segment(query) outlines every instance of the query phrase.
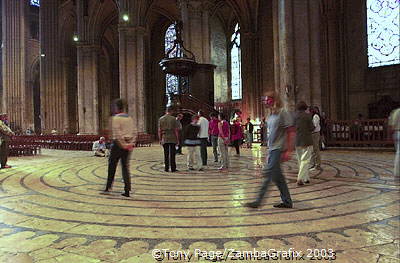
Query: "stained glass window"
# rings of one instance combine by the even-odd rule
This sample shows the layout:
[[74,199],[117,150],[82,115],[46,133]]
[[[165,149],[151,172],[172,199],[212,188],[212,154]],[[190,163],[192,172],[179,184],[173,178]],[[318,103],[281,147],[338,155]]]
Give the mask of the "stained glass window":
[[[173,75],[169,74],[166,74],[166,93],[169,94],[178,94],[179,90],[179,81],[178,76]],[[174,46],[174,42],[176,38],[176,29],[174,24],[171,24],[168,28],[165,35],[165,55]],[[169,57],[173,57],[173,52],[171,52],[169,56]]]
[[37,6],[39,7],[40,5],[40,0],[30,0],[30,5]]
[[232,100],[235,100],[242,99],[242,89],[241,66],[241,59],[240,36],[240,29],[239,24],[236,24],[235,28],[235,32],[232,34],[231,39],[231,76],[232,96]]
[[400,44],[399,46],[400,38],[400,16],[399,18],[400,10],[400,0],[367,0],[367,23],[368,45],[368,61],[369,67],[375,67],[396,64],[400,64]]

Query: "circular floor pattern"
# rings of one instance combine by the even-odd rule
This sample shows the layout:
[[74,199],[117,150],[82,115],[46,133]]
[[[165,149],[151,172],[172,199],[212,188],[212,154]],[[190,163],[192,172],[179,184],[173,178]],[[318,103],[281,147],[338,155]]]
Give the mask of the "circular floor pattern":
[[154,262],[151,252],[154,248],[174,250],[199,248],[210,251],[227,248],[237,249],[295,248],[303,251],[309,248],[330,248],[336,251],[340,260],[334,262],[398,262],[399,232],[399,180],[392,177],[393,153],[379,153],[328,151],[322,153],[323,160],[322,171],[311,172],[312,184],[302,187],[296,186],[297,162],[293,160],[283,164],[285,174],[294,204],[294,209],[284,210],[272,208],[272,204],[280,201],[279,193],[274,185],[270,186],[269,193],[261,209],[251,210],[243,207],[243,203],[254,200],[262,181],[261,168],[265,159],[265,149],[257,146],[251,150],[243,148],[241,157],[231,156],[231,169],[227,172],[219,172],[217,163],[210,163],[204,172],[189,172],[185,166],[186,155],[177,156],[179,173],[164,173],[160,147],[142,148],[135,149],[131,158],[130,167],[134,192],[131,198],[122,197],[123,185],[119,169],[111,195],[99,194],[104,187],[107,175],[107,159],[91,157],[89,152],[73,152],[44,150],[42,156],[11,159],[14,169],[0,170],[0,262],[23,260],[38,262],[142,262]]

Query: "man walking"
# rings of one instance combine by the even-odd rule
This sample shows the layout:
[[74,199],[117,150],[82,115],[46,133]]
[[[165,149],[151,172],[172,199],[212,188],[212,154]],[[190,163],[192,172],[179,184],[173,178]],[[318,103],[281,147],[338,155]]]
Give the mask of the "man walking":
[[262,174],[265,179],[255,202],[247,203],[244,206],[252,208],[256,208],[260,206],[269,185],[272,180],[279,189],[282,203],[274,205],[274,207],[281,208],[292,208],[293,205],[287,184],[281,170],[280,162],[288,160],[293,149],[292,141],[294,134],[292,119],[289,113],[282,108],[282,103],[277,94],[273,91],[268,93],[266,97],[262,97],[262,101],[266,107],[271,109],[271,114],[268,120],[268,126],[270,133],[268,140],[268,157],[266,166],[262,169]]
[[134,126],[132,118],[125,112],[126,105],[122,99],[118,99],[113,102],[113,111],[114,115],[111,119],[112,142],[111,151],[109,158],[108,175],[107,184],[104,192],[108,192],[111,190],[115,175],[117,165],[119,160],[121,159],[122,169],[122,174],[124,182],[124,191],[123,196],[128,197],[130,196],[131,186],[131,182],[129,172],[129,163],[130,152],[132,151],[134,143]]
[[207,166],[207,147],[208,143],[209,127],[209,122],[204,116],[204,115],[203,111],[199,110],[198,112],[200,129],[198,137],[200,138],[201,142],[201,156],[203,164],[203,166]]
[[164,116],[159,119],[158,127],[158,132],[160,143],[163,147],[164,151],[164,156],[165,170],[167,173],[171,167],[171,172],[177,172],[175,159],[176,153],[176,145],[179,145],[179,129],[176,118],[173,115],[173,107],[168,107]]

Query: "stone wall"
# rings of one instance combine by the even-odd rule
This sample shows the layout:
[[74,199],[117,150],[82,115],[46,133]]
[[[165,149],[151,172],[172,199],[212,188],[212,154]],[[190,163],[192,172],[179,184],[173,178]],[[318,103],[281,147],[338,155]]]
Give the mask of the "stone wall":
[[394,101],[400,101],[400,65],[388,66],[373,68],[368,68],[367,44],[367,25],[366,0],[356,0],[352,1],[347,1],[344,9],[346,22],[345,34],[346,44],[345,42],[347,56],[345,60],[347,67],[347,79],[349,103],[347,110],[349,119],[355,119],[360,112],[363,116],[368,117],[368,104],[377,102],[385,95],[390,95]]
[[211,63],[216,66],[214,73],[214,97],[216,103],[222,103],[227,102],[231,99],[229,95],[228,88],[228,78],[227,51],[227,37],[224,32],[223,28],[219,20],[214,16],[210,19],[211,27]]

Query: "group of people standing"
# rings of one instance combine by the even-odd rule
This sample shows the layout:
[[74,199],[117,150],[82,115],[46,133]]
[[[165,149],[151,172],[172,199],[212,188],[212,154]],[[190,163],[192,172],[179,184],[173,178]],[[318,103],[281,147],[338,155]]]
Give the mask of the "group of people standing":
[[165,165],[164,170],[167,172],[174,172],[178,171],[176,165],[176,157],[177,152],[181,154],[182,144],[188,147],[188,152],[187,163],[189,170],[194,170],[195,165],[197,170],[203,170],[203,166],[207,166],[207,149],[209,134],[209,121],[203,116],[203,112],[199,111],[198,115],[193,116],[190,124],[183,129],[181,122],[183,116],[179,113],[177,118],[173,117],[174,111],[173,107],[168,107],[164,116],[159,119],[158,126],[158,135],[161,146],[162,145],[164,152],[164,163]]
[[164,149],[164,155],[165,171],[177,172],[176,165],[175,154],[182,154],[182,145],[188,148],[187,164],[188,170],[196,170],[203,171],[207,164],[207,146],[210,141],[213,151],[214,162],[222,164],[218,170],[225,170],[229,168],[229,157],[228,150],[230,144],[235,148],[236,156],[240,156],[240,147],[245,137],[248,148],[251,148],[253,131],[254,127],[249,117],[246,124],[242,126],[241,121],[238,117],[230,125],[224,113],[218,114],[214,112],[210,114],[210,121],[205,117],[203,112],[200,110],[197,115],[192,116],[190,124],[182,128],[182,114],[178,114],[176,118],[173,116],[174,112],[174,108],[168,108],[164,116],[159,119],[158,128],[158,132],[160,143]]

